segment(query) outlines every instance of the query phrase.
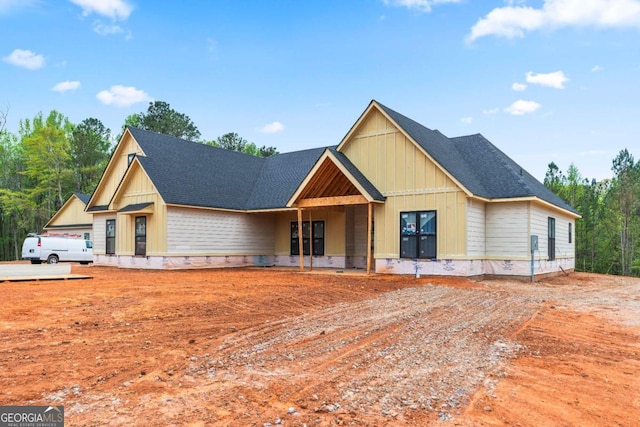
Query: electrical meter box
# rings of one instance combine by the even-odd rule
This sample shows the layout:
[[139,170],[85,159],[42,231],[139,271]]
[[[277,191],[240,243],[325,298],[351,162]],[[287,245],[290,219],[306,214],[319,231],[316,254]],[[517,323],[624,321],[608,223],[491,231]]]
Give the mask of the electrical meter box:
[[531,235],[530,238],[530,249],[532,252],[538,250],[538,236],[536,235]]

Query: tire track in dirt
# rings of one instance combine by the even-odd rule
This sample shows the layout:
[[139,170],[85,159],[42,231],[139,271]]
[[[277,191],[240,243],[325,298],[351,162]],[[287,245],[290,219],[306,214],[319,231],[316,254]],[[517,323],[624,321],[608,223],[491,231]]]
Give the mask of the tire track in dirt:
[[220,347],[212,365],[225,367],[218,370],[216,379],[232,377],[235,384],[240,384],[239,378],[251,378],[246,383],[260,384],[265,398],[276,392],[281,406],[294,405],[314,413],[358,414],[403,419],[408,412],[417,411],[436,412],[446,419],[450,412],[458,413],[471,392],[482,382],[489,372],[499,368],[519,348],[508,340],[496,341],[496,337],[505,337],[537,309],[539,301],[531,299],[527,301],[510,293],[425,286],[386,293],[376,298],[354,303],[340,303],[303,315],[261,325],[242,331],[241,336],[229,335]]

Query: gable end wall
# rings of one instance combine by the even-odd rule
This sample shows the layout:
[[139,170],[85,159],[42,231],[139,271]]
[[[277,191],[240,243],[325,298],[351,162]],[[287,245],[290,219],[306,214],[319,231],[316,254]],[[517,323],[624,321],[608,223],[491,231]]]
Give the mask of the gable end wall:
[[344,145],[341,150],[351,161],[386,198],[385,204],[375,206],[374,219],[375,227],[374,258],[398,259],[400,251],[400,211],[437,210],[438,258],[460,258],[465,256],[467,239],[465,234],[466,220],[466,195],[456,184],[389,120],[379,110],[373,109],[366,117]]

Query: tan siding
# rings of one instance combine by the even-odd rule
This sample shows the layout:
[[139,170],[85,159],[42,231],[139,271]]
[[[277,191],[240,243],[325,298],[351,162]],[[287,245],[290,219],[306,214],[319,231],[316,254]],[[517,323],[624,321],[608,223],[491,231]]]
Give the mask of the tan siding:
[[93,205],[107,205],[110,201],[127,169],[128,165],[128,155],[131,153],[141,154],[141,150],[135,140],[128,135],[130,134],[125,134],[125,138],[119,143],[117,150],[114,154],[102,179],[94,200],[92,202]]
[[48,226],[58,226],[80,224],[90,224],[92,221],[92,215],[84,212],[85,204],[74,195],[61,209],[53,220]]
[[474,200],[469,200],[467,204],[467,254],[472,257],[484,257],[485,253],[485,204],[486,203]]
[[508,259],[516,259],[520,257],[530,257],[529,246],[529,223],[528,225],[529,211],[528,202],[514,202],[512,203],[488,203],[486,206],[486,249],[488,257],[502,257]]
[[133,255],[135,251],[135,216],[147,216],[146,233],[147,245],[146,252],[147,256],[163,255],[166,251],[166,230],[165,226],[166,208],[164,202],[147,176],[139,166],[134,165],[123,184],[123,190],[112,203],[112,207],[117,210],[132,204],[147,203],[153,203],[153,213],[119,214],[116,224],[117,237],[116,242],[116,250],[119,255]]
[[464,192],[411,141],[378,111],[374,109],[364,118],[363,122],[341,149],[344,153],[387,199],[384,206],[375,206],[375,237],[374,248],[375,256],[381,258],[387,257],[392,258],[399,256],[399,216],[401,211],[424,210],[436,210],[438,227],[438,258],[454,258],[464,256],[466,251],[466,198]]
[[[341,256],[345,255],[345,214],[343,208],[326,210],[325,223],[325,255],[330,256]],[[312,216],[316,217],[316,210]]]
[[270,255],[274,254],[275,229],[274,218],[272,214],[249,214],[173,207],[169,207],[167,211],[167,223],[168,227],[167,242],[167,254],[195,254],[220,255]]

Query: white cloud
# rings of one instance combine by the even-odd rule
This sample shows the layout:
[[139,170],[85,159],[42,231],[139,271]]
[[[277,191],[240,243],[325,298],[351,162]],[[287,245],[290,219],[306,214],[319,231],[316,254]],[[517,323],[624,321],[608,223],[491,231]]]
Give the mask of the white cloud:
[[266,125],[262,128],[261,128],[260,132],[267,134],[272,134],[282,132],[285,128],[285,126],[281,123],[277,121],[275,121],[271,123]]
[[563,89],[565,88],[564,84],[569,80],[563,72],[564,71],[557,71],[551,73],[541,74],[535,74],[531,72],[526,72],[526,80],[528,83],[537,84],[543,86],[550,87],[558,89]]
[[518,100],[513,103],[508,107],[503,110],[512,115],[522,115],[535,112],[537,110],[542,106],[538,102],[532,101]]
[[69,0],[74,4],[82,8],[84,17],[93,13],[107,17],[116,20],[125,20],[129,17],[133,10],[133,6],[128,3],[124,0]]
[[598,72],[603,70],[603,67],[599,65],[595,65],[591,70],[593,72]]
[[478,20],[467,37],[467,41],[472,42],[478,38],[491,35],[509,38],[524,37],[526,32],[543,29],[555,29],[565,27],[627,28],[635,28],[640,29],[640,0],[544,0],[542,7],[538,9],[528,6],[509,6],[495,8],[484,17]]
[[406,7],[410,9],[414,9],[423,12],[430,12],[434,5],[449,3],[459,3],[461,0],[383,0],[386,6],[390,5],[400,7]]
[[111,25],[105,24],[100,21],[96,21],[93,25],[93,30],[98,34],[103,36],[124,33],[124,29],[118,25],[115,24]]
[[40,68],[44,66],[45,61],[43,56],[35,53],[29,50],[15,49],[11,54],[3,58],[4,61],[10,64],[21,67],[31,70],[35,70]]
[[77,89],[81,86],[79,81],[65,81],[63,82],[57,83],[51,90],[63,93],[62,92],[72,91]]
[[524,91],[527,89],[527,85],[522,83],[514,82],[512,85],[512,90],[517,91]]
[[494,108],[490,109],[487,109],[483,110],[483,114],[487,115],[491,115],[496,114],[498,113],[500,109],[498,108]]
[[147,93],[134,87],[128,87],[120,85],[114,85],[108,90],[103,90],[96,95],[96,98],[104,104],[108,105],[112,105],[120,107],[126,107],[137,103],[148,102],[153,100]]
[[460,119],[460,122],[464,124],[471,124],[473,121],[473,117],[464,117]]

